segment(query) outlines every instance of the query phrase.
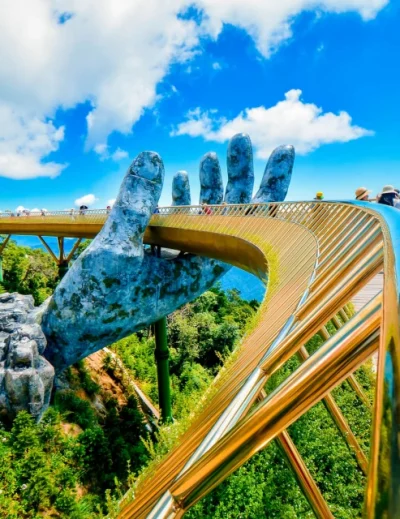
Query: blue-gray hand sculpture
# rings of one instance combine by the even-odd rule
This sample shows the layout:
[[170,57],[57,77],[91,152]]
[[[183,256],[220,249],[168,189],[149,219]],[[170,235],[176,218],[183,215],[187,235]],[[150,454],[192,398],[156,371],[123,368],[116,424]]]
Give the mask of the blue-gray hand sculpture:
[[[153,152],[142,152],[131,164],[122,183],[117,200],[103,228],[91,244],[74,263],[56,290],[43,316],[42,325],[48,344],[45,355],[57,372],[98,350],[149,325],[195,298],[212,286],[231,267],[219,261],[188,254],[171,259],[158,258],[144,252],[143,235],[160,197],[164,178],[164,165],[159,155]],[[231,139],[228,149],[227,165],[228,181],[224,199],[228,203],[248,203],[251,199],[254,181],[252,146],[249,137],[239,133]],[[255,198],[256,202],[284,201],[290,181],[294,160],[294,147],[282,145],[273,152],[268,162],[260,188]],[[221,171],[216,154],[208,152],[200,162],[200,202],[210,204],[220,204],[224,198]],[[173,183],[173,205],[189,205],[191,201],[188,174],[180,170],[175,177]]]

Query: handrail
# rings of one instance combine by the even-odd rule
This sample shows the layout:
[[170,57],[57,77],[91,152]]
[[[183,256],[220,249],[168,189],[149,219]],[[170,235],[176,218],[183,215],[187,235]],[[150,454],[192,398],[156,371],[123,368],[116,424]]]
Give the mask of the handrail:
[[[396,518],[400,507],[400,449],[397,443],[400,424],[400,332],[399,328],[400,302],[400,214],[393,208],[362,202],[318,202],[314,201],[210,206],[211,215],[202,206],[162,207],[152,218],[145,235],[145,242],[219,258],[247,269],[269,283],[266,298],[261,306],[256,327],[243,341],[232,362],[218,378],[210,395],[205,397],[203,408],[177,446],[151,475],[138,485],[134,502],[122,502],[121,519],[149,517],[165,518],[178,517],[251,456],[285,431],[287,427],[346,378],[379,347],[379,356],[372,442],[365,505],[365,516],[371,519],[381,517]],[[58,236],[94,237],[101,228],[107,216],[107,210],[87,210],[85,214],[72,215],[65,211],[18,217],[0,214],[0,233],[15,234],[50,232]],[[378,297],[344,324],[315,354],[307,358],[302,346],[316,333],[383,267],[384,271],[383,298]],[[287,359],[302,350],[305,363],[270,395],[259,397],[266,381]],[[322,518],[324,506],[315,492],[309,492],[308,498],[317,516]],[[299,457],[296,464],[304,468],[304,463]],[[299,454],[292,448],[291,459]],[[338,428],[343,417],[337,416]],[[290,438],[284,444],[290,447]]]
[[[239,227],[243,217],[260,217],[269,221],[271,231],[281,222],[305,229],[317,240],[319,249],[314,251],[316,275],[309,269],[309,283],[304,286],[302,301],[299,310],[290,314],[280,334],[273,339],[273,333],[268,334],[271,338],[262,348],[265,352],[253,371],[247,370],[241,384],[234,384],[230,376],[240,377],[240,366],[253,355],[257,356],[254,335],[259,335],[256,330],[243,344],[234,368],[227,371],[219,396],[213,398],[182,440],[181,446],[174,450],[151,478],[140,485],[133,503],[124,505],[120,517],[178,517],[252,455],[274,438],[307,409],[318,401],[331,389],[355,370],[378,347],[379,329],[381,341],[387,341],[382,323],[382,304],[378,298],[344,325],[316,354],[307,359],[299,370],[269,397],[265,399],[248,415],[248,411],[268,378],[315,333],[370,279],[389,261],[394,244],[387,231],[386,213],[400,223],[400,215],[389,208],[378,211],[368,204],[326,203],[287,203],[258,206],[236,206],[235,210],[228,210],[220,206],[214,215],[209,215],[209,225],[203,224],[205,230],[213,227],[223,240],[221,217],[228,217],[227,227],[237,218]],[[196,228],[187,219],[193,215],[193,208],[166,208],[152,221],[150,230],[159,232],[159,227],[174,228]],[[280,309],[284,306],[282,299],[289,294],[282,279],[276,283],[274,305],[280,297]],[[303,238],[290,251],[280,242],[281,252],[301,262],[303,251],[298,248]],[[278,305],[274,312],[264,309],[272,306],[271,300],[261,307],[261,319],[266,323],[274,314],[279,317]],[[380,494],[366,503],[366,517],[378,517],[374,511]],[[275,408],[281,419],[280,426],[269,427]],[[352,247],[336,246],[347,237],[356,238]],[[316,391],[319,372],[322,366],[327,375],[321,382],[320,390]],[[203,426],[200,432],[195,432],[210,413],[210,428]],[[372,472],[370,467],[369,486],[377,485],[377,477]],[[396,472],[395,463],[385,457],[382,461],[383,466],[390,464]],[[304,382],[306,374],[314,390],[311,394]],[[304,395],[304,408],[298,405],[299,394]],[[382,420],[376,420],[374,442]],[[231,395],[230,404],[224,408],[227,395]],[[325,276],[328,286],[317,281]],[[296,395],[296,407],[289,394]],[[393,507],[389,517],[397,517]],[[318,503],[314,503],[313,509],[318,512]],[[267,421],[263,431],[263,416]],[[152,489],[151,481],[158,482]],[[164,225],[162,216],[168,216]],[[335,261],[339,266],[335,272]],[[248,213],[250,207],[256,208]]]

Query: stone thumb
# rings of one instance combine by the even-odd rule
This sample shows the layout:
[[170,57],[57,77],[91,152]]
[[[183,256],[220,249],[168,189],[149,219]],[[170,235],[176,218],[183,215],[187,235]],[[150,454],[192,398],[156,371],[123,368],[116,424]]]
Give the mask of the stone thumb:
[[147,151],[139,154],[130,165],[121,185],[119,193],[110,215],[98,237],[100,241],[111,245],[115,242],[138,246],[142,244],[144,232],[157,205],[161,194],[164,178],[164,165],[160,156],[154,152]]

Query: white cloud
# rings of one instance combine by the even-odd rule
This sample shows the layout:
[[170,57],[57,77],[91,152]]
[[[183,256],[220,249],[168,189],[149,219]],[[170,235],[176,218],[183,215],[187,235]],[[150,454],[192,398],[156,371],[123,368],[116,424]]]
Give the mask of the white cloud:
[[95,153],[101,156],[102,157],[108,157],[108,145],[104,143],[100,143],[96,145],[95,144],[94,149]]
[[112,160],[117,161],[124,159],[128,157],[128,152],[119,148],[117,148],[117,149],[111,156]]
[[267,0],[209,0],[197,0],[194,4],[203,8],[207,16],[205,20],[206,28],[202,28],[216,37],[221,31],[223,24],[230,24],[244,29],[252,36],[260,53],[267,57],[284,41],[292,36],[291,25],[296,15],[305,10],[316,10],[328,12],[341,13],[351,11],[359,13],[365,21],[375,17],[379,10],[387,4],[389,0],[281,0],[277,1]]
[[222,65],[218,62],[213,62],[212,64],[212,68],[215,70],[220,70],[222,69]]
[[116,199],[114,198],[109,200],[108,199],[107,206],[113,207],[113,206],[115,203]]
[[42,162],[42,158],[57,150],[60,142],[64,139],[64,126],[56,128],[52,122],[47,120],[42,120],[36,117],[27,116],[21,111],[8,106],[0,101],[0,175],[15,179],[25,179],[37,177],[55,177],[60,173],[64,166],[53,162]]
[[23,210],[28,210],[28,211],[30,210],[21,205],[20,205],[14,210],[18,213],[25,211]]
[[203,112],[198,108],[188,113],[187,120],[178,125],[177,129],[173,131],[171,135],[188,135],[194,137],[200,136],[209,141],[224,142],[237,133],[244,132],[249,134],[260,158],[267,158],[272,150],[277,146],[283,144],[294,144],[297,153],[304,154],[314,150],[323,145],[336,142],[347,142],[361,137],[373,135],[373,132],[352,124],[352,120],[349,114],[343,111],[336,114],[330,112],[324,113],[322,109],[311,103],[304,103],[300,98],[302,91],[293,89],[286,93],[284,100],[269,108],[262,106],[254,108],[247,108],[232,120],[228,120],[216,117],[213,113]]
[[[203,37],[218,37],[224,24],[232,24],[244,29],[252,36],[259,51],[266,57],[291,35],[291,25],[296,15],[305,10],[317,9],[328,12],[356,11],[366,20],[374,17],[389,0],[281,0],[277,2],[262,0],[120,0],[28,0],[3,0],[0,4],[0,110],[0,175],[12,178],[54,177],[62,171],[63,165],[43,160],[52,152],[56,151],[64,135],[64,129],[56,127],[51,121],[58,109],[74,108],[78,103],[90,101],[92,108],[87,118],[88,129],[87,148],[95,148],[99,143],[107,146],[107,137],[114,131],[129,133],[146,108],[151,108],[158,99],[156,91],[157,84],[165,77],[172,63],[188,61],[199,48],[199,40]],[[203,11],[200,23],[178,15],[192,5]]]
[[75,200],[75,205],[79,207],[79,206],[84,205],[89,206],[94,204],[98,199],[96,198],[94,194],[87,194]]
[[100,160],[104,161],[105,160],[110,159],[116,161],[118,161],[128,157],[128,152],[118,147],[115,151],[111,153],[107,144],[101,143],[103,144],[98,144],[94,147],[94,151],[100,156]]

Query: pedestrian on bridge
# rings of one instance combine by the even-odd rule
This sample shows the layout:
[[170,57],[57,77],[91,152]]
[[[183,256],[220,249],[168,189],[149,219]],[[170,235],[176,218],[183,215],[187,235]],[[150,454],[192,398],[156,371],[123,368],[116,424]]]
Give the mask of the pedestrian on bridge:
[[202,206],[203,214],[207,215],[211,215],[212,213],[212,209],[207,204],[203,203]]
[[390,206],[395,207],[395,201],[399,200],[398,194],[395,189],[392,185],[387,185],[383,187],[382,192],[378,195],[377,200],[379,204],[387,205]]
[[360,187],[355,190],[356,200],[365,201],[369,201],[369,194],[372,192],[365,187]]

